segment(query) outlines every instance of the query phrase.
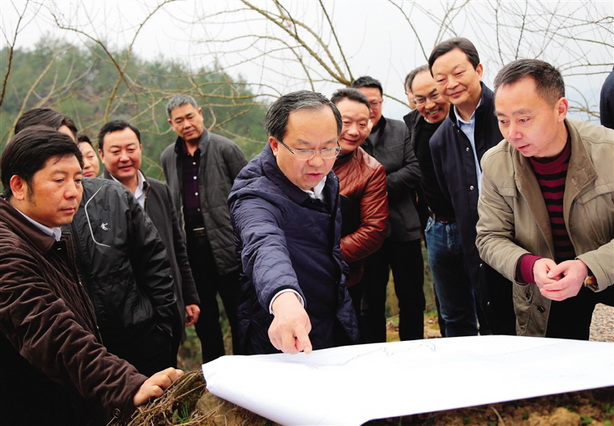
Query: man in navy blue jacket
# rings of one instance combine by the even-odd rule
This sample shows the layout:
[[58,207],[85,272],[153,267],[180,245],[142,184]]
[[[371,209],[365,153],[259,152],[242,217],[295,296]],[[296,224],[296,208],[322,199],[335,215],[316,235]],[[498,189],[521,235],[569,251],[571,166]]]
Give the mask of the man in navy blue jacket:
[[[481,176],[480,160],[485,152],[503,139],[494,113],[493,92],[481,82],[483,70],[478,53],[472,42],[465,38],[454,38],[436,45],[428,60],[431,73],[437,84],[438,92],[452,105],[448,116],[429,140],[435,171],[442,190],[453,206],[460,233],[466,268],[472,283],[471,288],[461,289],[473,293],[477,304],[464,307],[479,318],[480,333],[515,334],[515,319],[512,302],[511,283],[481,261],[475,244],[476,234],[475,228],[478,218],[477,205]],[[457,303],[461,298],[455,294],[438,293],[439,301],[442,306]],[[477,323],[475,330],[471,334],[478,334]]]
[[235,235],[235,243],[242,267],[241,279],[242,287],[238,316],[239,322],[239,341],[242,353],[251,354],[282,352],[291,353],[303,352],[356,342],[358,338],[357,322],[345,284],[346,265],[342,260],[340,249],[341,219],[339,204],[339,182],[331,169],[340,150],[338,136],[342,127],[340,113],[331,102],[319,93],[299,91],[281,97],[268,109],[266,127],[269,136],[267,146],[237,176],[228,198]]

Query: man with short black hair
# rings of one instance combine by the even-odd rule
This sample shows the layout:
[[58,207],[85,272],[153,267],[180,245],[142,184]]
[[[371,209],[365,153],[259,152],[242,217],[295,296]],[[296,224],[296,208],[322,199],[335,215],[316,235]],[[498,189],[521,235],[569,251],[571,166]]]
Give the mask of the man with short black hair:
[[359,90],[348,88],[336,90],[330,100],[338,109],[341,115],[343,124],[339,139],[341,151],[332,168],[339,180],[342,218],[341,252],[350,269],[346,284],[353,301],[356,314],[360,315],[362,297],[364,293],[363,283],[361,279],[364,273],[364,259],[379,249],[387,236],[389,211],[387,198],[385,170],[381,164],[361,148],[370,132],[370,105],[366,97]]
[[0,171],[4,192],[0,202],[0,360],[0,408],[5,424],[31,424],[104,425],[113,419],[127,421],[136,407],[161,394],[182,372],[170,368],[155,374],[149,379],[139,373],[132,365],[108,352],[103,345],[97,326],[93,307],[77,273],[71,239],[61,232],[61,227],[70,224],[78,208],[82,195],[82,158],[78,147],[70,137],[48,127],[33,126],[19,132],[4,149],[0,163]]
[[176,325],[173,335],[172,359],[175,367],[180,342],[185,339],[185,327],[195,324],[198,320],[200,311],[198,297],[187,256],[185,244],[168,186],[162,182],[146,176],[141,172],[142,148],[140,132],[136,127],[123,120],[114,120],[103,125],[98,134],[99,152],[105,167],[104,178],[116,180],[128,188],[153,222],[164,244],[171,267],[180,320]]
[[[502,139],[494,114],[493,92],[482,83],[483,68],[476,48],[470,40],[459,37],[447,40],[435,46],[428,60],[430,71],[437,84],[438,93],[452,105],[449,114],[431,138],[430,144],[434,168],[442,190],[453,206],[462,244],[465,263],[472,285],[467,291],[472,294],[464,297],[467,315],[475,319],[470,327],[463,334],[478,335],[478,318],[480,334],[514,334],[515,324],[511,292],[511,284],[482,261],[475,245],[477,215],[477,204],[481,178],[480,160],[483,154]],[[452,300],[444,301],[445,295],[441,293],[440,304],[456,303]]]
[[[179,314],[176,309],[172,278],[165,250],[154,225],[127,189],[118,183],[102,179],[88,178],[83,180],[83,195],[80,206],[71,224],[63,228],[72,235],[80,281],[87,289],[96,311],[98,325],[106,347],[115,354],[129,361],[143,374],[148,375],[174,364],[170,342]],[[50,108],[27,111],[18,121],[15,127],[18,131],[37,124],[47,125],[70,136],[76,145],[76,129],[70,118]]]
[[516,309],[518,334],[525,335],[588,340],[592,315],[596,303],[614,304],[614,131],[603,126],[567,119],[568,106],[563,78],[558,70],[546,62],[534,59],[513,61],[503,68],[495,79],[495,100],[496,114],[504,140],[483,156],[483,186],[478,206],[480,217],[477,226],[477,245],[483,258],[514,283],[514,304]]
[[239,337],[245,354],[273,353],[279,351],[290,353],[304,352],[358,342],[358,328],[350,297],[345,286],[346,265],[342,260],[340,248],[341,218],[338,180],[331,170],[340,151],[338,136],[342,126],[339,111],[331,102],[319,93],[300,91],[281,96],[267,111],[265,127],[269,135],[267,146],[237,176],[229,197],[237,251],[242,266],[242,288],[239,312]]
[[443,336],[450,337],[474,334],[476,318],[470,280],[466,270],[460,237],[453,206],[440,187],[433,164],[429,143],[431,138],[441,124],[448,116],[450,105],[438,91],[437,84],[431,75],[428,66],[424,65],[416,69],[413,78],[409,80],[414,98],[412,99],[420,118],[412,124],[407,120],[408,125],[412,125],[410,133],[421,170],[421,187],[425,202],[428,206],[428,219],[424,231],[429,263],[433,278],[438,304],[440,330]]
[[371,106],[370,118],[373,124],[372,132],[361,147],[385,167],[386,172],[389,209],[389,234],[380,250],[371,255],[366,261],[364,278],[365,292],[363,299],[363,314],[361,320],[361,331],[364,342],[386,342],[386,318],[385,311],[388,281],[392,270],[396,295],[399,302],[399,336],[401,340],[423,339],[424,335],[424,318],[425,300],[423,288],[424,276],[421,240],[422,226],[417,208],[416,193],[420,179],[419,166],[410,140],[407,126],[402,121],[385,118],[382,114],[383,90],[380,81],[368,76],[363,76],[353,82],[352,87],[362,92],[367,98]]

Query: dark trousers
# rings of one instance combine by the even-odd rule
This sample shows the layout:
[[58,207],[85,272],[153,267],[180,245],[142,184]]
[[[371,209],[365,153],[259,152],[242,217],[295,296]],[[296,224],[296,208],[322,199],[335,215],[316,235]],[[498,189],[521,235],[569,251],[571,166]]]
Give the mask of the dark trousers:
[[239,289],[239,275],[238,271],[223,275],[219,275],[207,237],[195,237],[188,234],[187,243],[188,258],[199,295],[201,312],[198,321],[195,325],[195,330],[201,342],[203,364],[225,355],[223,335],[220,323],[220,313],[216,296],[219,292],[230,325],[233,338],[233,348],[238,348],[235,339],[237,327],[237,308]]
[[612,306],[614,301],[614,286],[611,286],[600,292],[595,292],[587,288],[582,287],[577,295],[562,301],[552,301],[548,321],[546,337],[574,339],[581,340],[589,340],[592,316],[596,303],[603,303]]
[[380,342],[386,342],[386,291],[390,270],[392,270],[395,290],[399,303],[399,335],[401,340],[409,340],[422,339],[424,335],[424,318],[425,300],[423,288],[424,278],[424,267],[420,239],[412,241],[402,242],[386,240],[381,249],[367,258],[365,262],[365,272],[363,279],[365,290],[362,301],[361,317],[359,323],[362,339],[365,343]]
[[163,370],[176,364],[176,353],[173,352],[173,340],[171,336],[156,325],[154,325],[149,331],[137,334],[134,338],[129,341],[123,342],[115,342],[108,338],[103,341],[110,352],[134,365],[140,373],[146,376],[150,376],[159,371]]

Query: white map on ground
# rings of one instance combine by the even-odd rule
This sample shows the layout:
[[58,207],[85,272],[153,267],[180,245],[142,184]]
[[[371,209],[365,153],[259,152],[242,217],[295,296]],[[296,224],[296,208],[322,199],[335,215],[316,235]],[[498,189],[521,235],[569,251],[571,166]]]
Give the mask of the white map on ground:
[[283,425],[358,425],[373,419],[401,416],[609,386],[614,386],[614,343],[511,336],[475,336],[347,346],[293,355],[285,354],[238,356],[225,356],[202,366],[208,390],[215,395]]

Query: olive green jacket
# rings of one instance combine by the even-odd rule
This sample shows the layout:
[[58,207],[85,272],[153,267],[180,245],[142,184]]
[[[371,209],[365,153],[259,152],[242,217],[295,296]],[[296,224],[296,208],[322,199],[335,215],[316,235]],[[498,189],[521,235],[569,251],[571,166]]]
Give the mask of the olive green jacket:
[[[517,321],[517,334],[522,335],[545,336],[551,300],[543,297],[536,286],[515,282],[517,263],[522,255],[529,253],[534,255],[554,259],[554,248],[548,212],[536,177],[528,160],[504,140],[485,154],[482,160],[482,188],[478,204],[479,217],[476,243],[482,259],[514,283],[513,295]],[[614,131],[598,125],[566,119],[565,123],[571,139],[571,155],[566,179],[563,206],[565,224],[577,257],[584,262],[596,277],[599,292],[614,284]]]

